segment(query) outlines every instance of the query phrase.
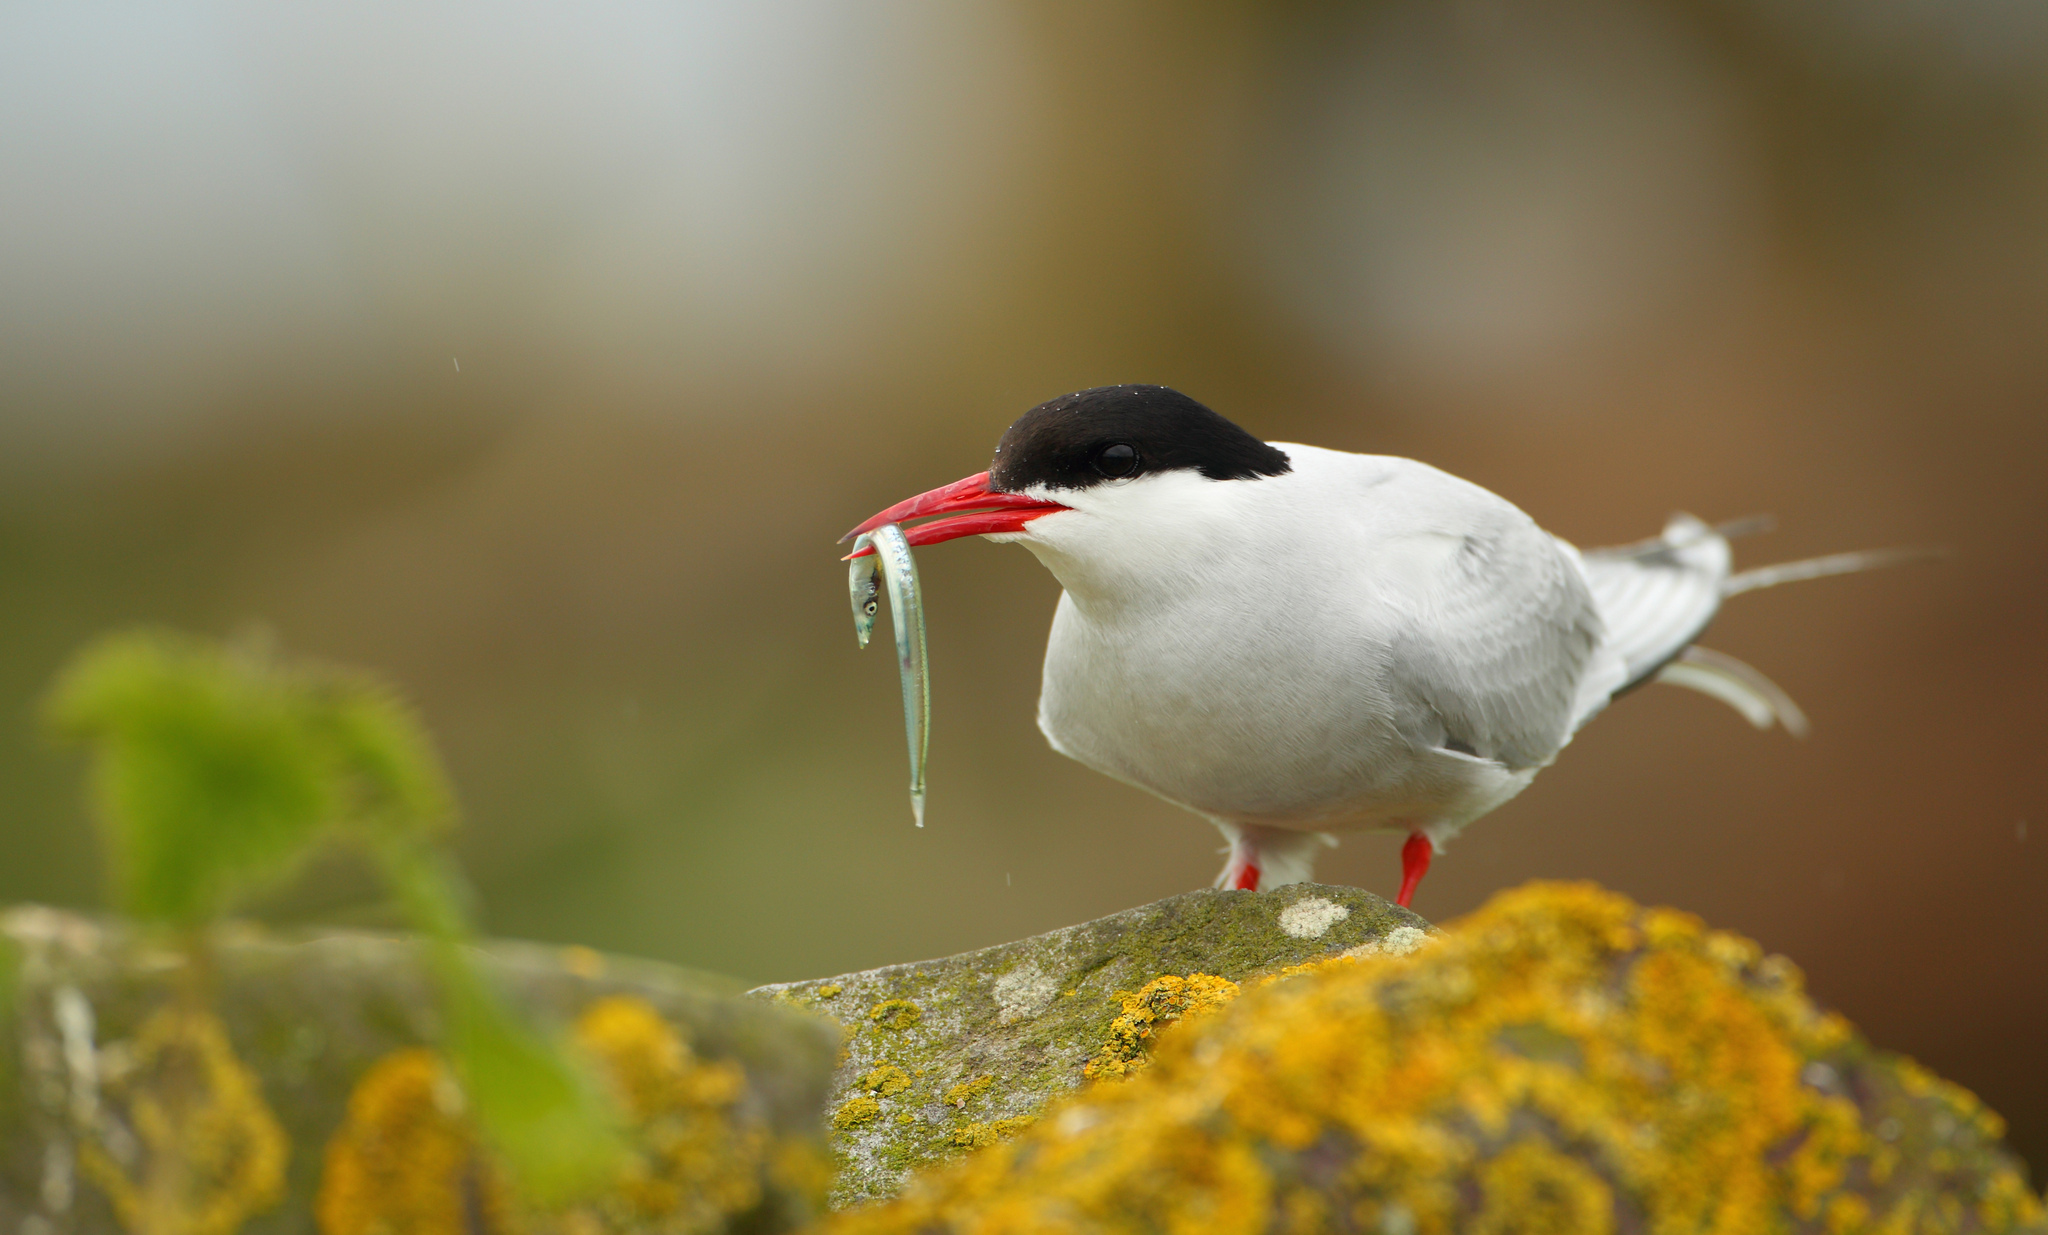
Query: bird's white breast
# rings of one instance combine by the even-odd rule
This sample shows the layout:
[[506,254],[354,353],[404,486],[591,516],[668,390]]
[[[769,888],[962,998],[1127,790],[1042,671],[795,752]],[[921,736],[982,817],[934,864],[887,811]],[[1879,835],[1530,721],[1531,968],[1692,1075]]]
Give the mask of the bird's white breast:
[[1534,717],[1535,731],[1557,735],[1535,764],[1515,767],[1442,749],[1445,721],[1403,674],[1417,631],[1440,617],[1452,583],[1470,585],[1474,542],[1540,557],[1563,588],[1585,589],[1554,543],[1516,508],[1484,490],[1412,461],[1284,445],[1295,470],[1279,477],[1220,482],[1177,471],[1059,496],[1075,509],[1034,521],[1022,539],[1065,585],[1047,648],[1038,722],[1053,746],[1082,763],[1217,819],[1319,830],[1463,823],[1512,796],[1569,735],[1571,682],[1560,686],[1557,717]]

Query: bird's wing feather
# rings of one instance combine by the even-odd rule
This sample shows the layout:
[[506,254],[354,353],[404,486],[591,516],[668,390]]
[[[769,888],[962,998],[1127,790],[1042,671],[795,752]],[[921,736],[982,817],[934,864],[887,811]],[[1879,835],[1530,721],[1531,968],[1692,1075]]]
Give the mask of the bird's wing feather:
[[1707,626],[1720,606],[1731,565],[1731,553],[1726,537],[1691,515],[1677,514],[1668,523],[1661,538],[1615,549],[1588,550],[1580,555],[1585,575],[1607,633],[1607,645],[1625,664],[1625,676],[1612,693],[1619,694],[1648,679],[1691,644]]
[[1410,586],[1391,665],[1397,689],[1426,708],[1424,715],[1404,726],[1411,740],[1431,741],[1429,732],[1415,732],[1433,715],[1443,726],[1434,744],[1463,743],[1479,755],[1518,770],[1547,764],[1572,734],[1582,683],[1602,639],[1601,621],[1585,581],[1566,551],[1520,512],[1501,503],[1503,509],[1466,525],[1434,562],[1424,586]]

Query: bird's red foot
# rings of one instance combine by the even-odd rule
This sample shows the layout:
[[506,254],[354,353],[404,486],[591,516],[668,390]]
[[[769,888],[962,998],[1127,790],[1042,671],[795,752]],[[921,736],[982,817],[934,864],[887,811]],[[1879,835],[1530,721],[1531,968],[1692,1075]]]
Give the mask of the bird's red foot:
[[1410,906],[1413,894],[1429,868],[1435,847],[1427,835],[1421,832],[1410,834],[1401,851],[1403,870],[1403,877],[1396,903],[1404,908]]
[[1233,890],[1257,890],[1261,875],[1260,868],[1254,863],[1247,862],[1237,873],[1230,885]]

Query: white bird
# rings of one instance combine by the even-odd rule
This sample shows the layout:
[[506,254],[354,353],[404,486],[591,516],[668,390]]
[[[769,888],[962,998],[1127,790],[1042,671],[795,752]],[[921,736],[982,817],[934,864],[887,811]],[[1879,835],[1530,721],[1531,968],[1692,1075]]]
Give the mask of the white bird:
[[1217,887],[1268,888],[1309,879],[1315,854],[1346,830],[1406,831],[1399,903],[1407,906],[1435,851],[1464,827],[1517,795],[1614,697],[1650,679],[1700,690],[1729,704],[1756,725],[1803,733],[1806,720],[1780,689],[1738,660],[1691,646],[1729,595],[1794,579],[1859,570],[1897,560],[1898,552],[1853,553],[1733,574],[1728,534],[1683,513],[1658,537],[1627,547],[1582,551],[1546,532],[1508,500],[1418,461],[1261,441],[1189,397],[1162,386],[1124,385],[1076,392],[1032,408],[1005,433],[990,470],[893,505],[850,532],[936,515],[906,532],[914,546],[975,534],[1027,546],[1063,585],[1045,656],[1038,725],[1056,751],[1210,819],[1230,843]]

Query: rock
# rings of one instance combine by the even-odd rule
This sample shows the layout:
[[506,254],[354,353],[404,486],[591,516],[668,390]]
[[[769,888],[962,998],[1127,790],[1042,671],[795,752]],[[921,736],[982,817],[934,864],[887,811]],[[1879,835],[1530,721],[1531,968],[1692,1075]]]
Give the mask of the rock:
[[[1844,1021],[1813,1006],[1793,964],[1675,910],[1645,908],[1589,885],[1534,884],[1502,895],[1409,954],[1337,958],[1261,986],[1160,1036],[1147,1067],[1130,1080],[1097,1083],[1053,1106],[1028,1130],[914,1179],[896,1201],[834,1215],[826,1235],[1019,1231],[1379,1232],[1424,1235],[1453,1232],[2045,1232],[2048,1222],[2018,1163],[2001,1145],[2002,1123],[1965,1091],[1863,1041]],[[959,1033],[973,1033],[995,1002],[954,983]]]
[[[1089,1070],[1120,1075],[1140,1065],[1154,1029],[1240,980],[1351,949],[1416,946],[1428,925],[1423,919],[1360,889],[1303,884],[1266,892],[1198,891],[1021,941],[946,958],[817,980],[761,987],[758,996],[826,1013],[849,1034],[827,1109],[839,1171],[832,1202],[841,1205],[893,1195],[909,1172],[1017,1134],[1052,1099],[1081,1087]],[[1189,975],[1209,976],[1189,990]]]
[[[168,1235],[282,1235],[321,1229],[329,1234],[577,1230],[778,1231],[802,1227],[820,1207],[829,1168],[819,1119],[839,1038],[829,1025],[745,998],[719,982],[662,965],[604,957],[587,949],[492,943],[482,950],[483,967],[535,1023],[571,1034],[622,1099],[630,1155],[615,1193],[560,1215],[512,1214],[510,1194],[475,1141],[446,1065],[429,1049],[439,1035],[436,1001],[412,941],[350,932],[295,939],[231,925],[211,948],[213,998],[194,1002],[184,959],[119,925],[46,909],[14,908],[0,920],[0,1200],[0,1231],[25,1235],[143,1231]],[[166,1155],[184,1171],[163,1202]]]

